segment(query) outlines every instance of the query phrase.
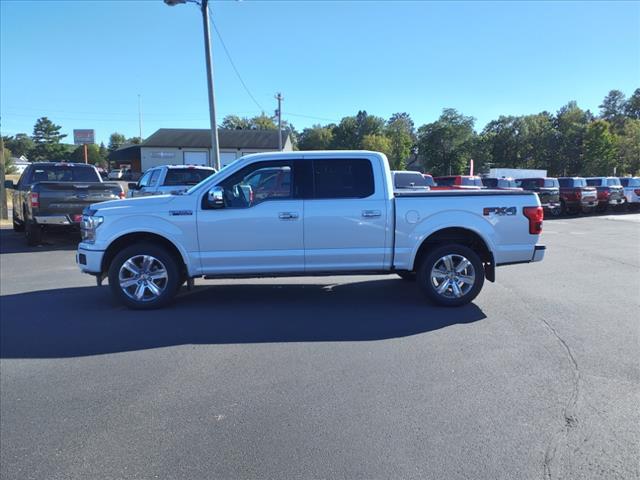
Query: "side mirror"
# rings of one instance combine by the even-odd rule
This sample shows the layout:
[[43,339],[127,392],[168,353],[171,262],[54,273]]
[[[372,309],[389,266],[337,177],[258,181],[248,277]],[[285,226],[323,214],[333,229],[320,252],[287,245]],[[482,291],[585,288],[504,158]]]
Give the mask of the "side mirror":
[[132,183],[128,183],[128,189],[131,190],[138,190],[138,184],[134,182]]
[[11,180],[5,180],[4,187],[10,189],[15,189],[15,185],[13,181]]
[[210,207],[215,208],[224,208],[224,189],[219,186],[215,186],[210,189],[208,193],[208,202]]

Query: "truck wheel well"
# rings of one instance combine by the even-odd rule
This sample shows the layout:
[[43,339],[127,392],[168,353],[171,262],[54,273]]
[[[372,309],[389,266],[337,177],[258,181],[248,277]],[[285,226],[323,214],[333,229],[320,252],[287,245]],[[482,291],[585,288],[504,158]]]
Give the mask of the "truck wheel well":
[[118,238],[109,245],[102,260],[101,268],[102,272],[107,272],[112,261],[119,251],[126,247],[136,243],[150,243],[162,246],[167,250],[176,261],[178,267],[186,279],[187,275],[187,269],[183,258],[180,252],[177,248],[171,241],[160,235],[146,232],[139,232],[124,235]]
[[419,249],[414,261],[413,268],[415,270],[419,266],[423,259],[434,247],[446,244],[460,244],[468,247],[478,254],[485,267],[485,275],[488,280],[493,282],[495,279],[495,267],[493,255],[485,242],[480,235],[468,229],[456,227],[451,227],[440,230],[432,234],[424,240]]

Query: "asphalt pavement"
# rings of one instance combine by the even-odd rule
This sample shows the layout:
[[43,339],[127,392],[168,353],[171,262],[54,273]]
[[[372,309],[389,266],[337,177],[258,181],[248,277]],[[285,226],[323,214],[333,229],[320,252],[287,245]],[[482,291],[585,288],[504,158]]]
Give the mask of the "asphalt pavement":
[[640,479],[640,213],[559,219],[546,222],[542,241],[548,246],[545,262],[499,268],[495,285],[488,282],[474,304],[455,309],[435,307],[422,298],[416,286],[391,275],[218,281],[198,281],[196,290],[182,293],[173,305],[163,310],[134,313],[114,303],[109,291],[78,271],[74,263],[75,237],[49,236],[47,245],[27,248],[20,236],[4,228],[0,232],[0,478],[4,479],[440,479]]

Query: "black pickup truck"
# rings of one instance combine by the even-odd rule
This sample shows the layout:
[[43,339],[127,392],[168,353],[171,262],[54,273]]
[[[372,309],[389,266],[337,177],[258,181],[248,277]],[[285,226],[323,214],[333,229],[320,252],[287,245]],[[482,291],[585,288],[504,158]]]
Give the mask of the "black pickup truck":
[[29,164],[16,184],[11,181],[6,181],[5,186],[13,190],[13,231],[24,232],[27,243],[32,246],[41,243],[44,228],[70,227],[79,228],[83,209],[93,203],[124,198],[123,188],[117,182],[107,183],[103,182],[96,168],[88,164],[42,162]]

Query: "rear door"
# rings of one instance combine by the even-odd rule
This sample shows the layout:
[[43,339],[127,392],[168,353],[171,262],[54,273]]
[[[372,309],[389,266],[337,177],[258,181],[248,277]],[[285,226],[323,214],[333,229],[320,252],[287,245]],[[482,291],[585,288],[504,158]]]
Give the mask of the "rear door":
[[334,271],[383,270],[386,249],[386,236],[388,212],[383,183],[384,173],[379,162],[373,162],[367,158],[317,158],[312,160],[313,178],[313,197],[304,201],[304,213],[305,270],[309,272]]

